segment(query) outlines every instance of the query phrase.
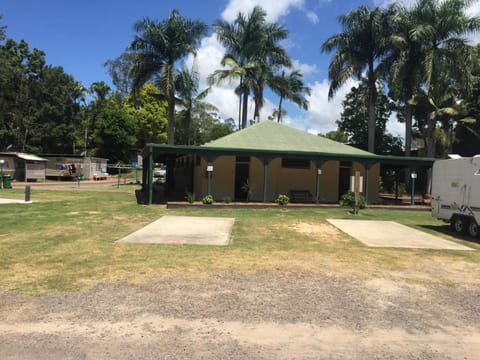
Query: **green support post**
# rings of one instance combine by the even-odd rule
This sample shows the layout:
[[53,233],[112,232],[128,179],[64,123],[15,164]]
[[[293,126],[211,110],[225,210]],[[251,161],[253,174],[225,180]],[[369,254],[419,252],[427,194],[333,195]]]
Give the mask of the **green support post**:
[[267,189],[268,171],[268,166],[270,159],[264,158],[263,161],[264,169],[263,188],[263,201],[264,203],[267,202]]
[[207,195],[211,195],[211,174],[213,170],[213,166],[211,160],[207,160]]
[[417,177],[416,169],[412,169],[410,173],[411,179],[411,205],[415,205],[414,196],[415,181]]
[[153,195],[153,151],[151,147],[149,147],[148,152],[149,150],[148,157],[148,205],[152,205]]
[[316,194],[315,196],[316,200],[316,204],[319,204],[320,192],[320,181],[321,169],[323,162],[322,160],[316,160],[316,169],[317,167],[316,176]]
[[369,201],[369,172],[371,165],[372,164],[367,163],[364,165],[365,169],[365,197],[366,205],[368,205]]

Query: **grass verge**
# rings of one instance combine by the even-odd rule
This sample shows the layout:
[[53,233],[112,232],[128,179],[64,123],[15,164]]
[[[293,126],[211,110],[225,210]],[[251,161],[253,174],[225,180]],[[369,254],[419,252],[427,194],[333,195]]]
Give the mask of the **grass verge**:
[[[209,209],[201,208],[168,210],[160,206],[138,206],[133,195],[134,186],[113,187],[47,190],[32,189],[33,204],[0,205],[0,289],[33,294],[55,291],[78,290],[96,281],[126,279],[130,281],[145,281],[153,277],[178,272],[188,276],[200,276],[213,272],[229,271],[252,272],[265,270],[272,271],[307,271],[326,276],[355,278],[390,277],[422,282],[473,283],[480,280],[480,252],[403,249],[369,248],[337,230],[326,222],[325,218],[354,218],[347,209],[288,209],[283,212],[280,208],[264,209]],[[236,221],[233,231],[231,245],[226,247],[212,247],[192,245],[118,244],[115,241],[168,213],[174,215],[235,217]],[[429,212],[381,210],[362,210],[357,219],[392,220],[426,231],[480,250],[478,243],[450,236],[446,225],[432,218]],[[8,197],[21,198],[23,191],[12,189]]]

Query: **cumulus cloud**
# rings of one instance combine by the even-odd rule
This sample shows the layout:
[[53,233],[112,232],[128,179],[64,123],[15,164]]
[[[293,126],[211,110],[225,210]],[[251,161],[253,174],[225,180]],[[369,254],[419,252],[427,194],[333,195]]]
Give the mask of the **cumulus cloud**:
[[204,89],[207,85],[207,79],[209,75],[213,74],[214,71],[221,68],[221,61],[226,51],[222,44],[216,39],[216,35],[212,34],[211,36],[203,38],[200,46],[197,52],[197,56],[195,58],[191,55],[187,58],[186,63],[187,67],[191,67],[195,61],[198,71],[200,75],[200,87]]
[[[467,15],[472,16],[480,17],[480,0],[476,1],[471,4],[467,11]],[[480,32],[477,32],[472,34],[468,37],[472,44],[476,44],[480,43]]]
[[293,60],[292,61],[292,67],[295,69],[300,71],[304,76],[304,77],[310,75],[314,74],[318,72],[318,67],[314,64],[301,63],[299,60],[295,59]]
[[357,81],[351,80],[347,81],[347,83],[337,91],[333,99],[329,100],[328,95],[329,85],[328,80],[324,79],[323,81],[317,81],[309,85],[311,89],[311,94],[308,98],[310,103],[309,110],[305,117],[299,117],[295,118],[295,122],[302,128],[313,133],[325,133],[336,129],[336,122],[340,117],[342,109],[342,102],[351,88],[357,84]]
[[408,7],[412,7],[416,0],[397,0],[399,1],[393,0],[373,0],[374,6],[378,6],[383,8],[386,7],[387,7],[393,3],[396,2],[400,5]]
[[248,12],[256,6],[261,6],[267,13],[267,21],[271,22],[276,21],[281,17],[287,15],[292,7],[301,8],[304,4],[304,0],[230,0],[226,8],[222,13],[222,19],[229,21],[233,21],[237,16],[239,12],[246,13]]

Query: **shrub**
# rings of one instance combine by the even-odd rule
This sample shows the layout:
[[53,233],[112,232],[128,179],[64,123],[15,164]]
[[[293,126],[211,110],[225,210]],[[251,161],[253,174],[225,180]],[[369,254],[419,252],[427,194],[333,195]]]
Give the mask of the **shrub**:
[[227,196],[223,197],[222,199],[225,204],[229,204],[231,202],[231,198]]
[[286,206],[289,202],[290,200],[288,196],[284,194],[280,194],[275,201],[277,203],[282,206]]
[[[355,196],[354,192],[349,191],[341,196],[339,203],[342,206],[348,206],[354,208],[355,206]],[[364,196],[363,195],[359,195],[359,207],[360,209],[364,209],[366,205],[366,200]]]
[[253,189],[254,189],[253,185],[250,184],[248,180],[246,180],[242,185],[242,191],[245,193],[246,197],[246,202],[249,202],[253,193]]
[[205,204],[213,204],[214,200],[212,195],[207,195],[202,199],[202,203]]
[[186,199],[188,203],[193,204],[195,202],[196,198],[195,193],[191,192],[187,192],[185,198]]

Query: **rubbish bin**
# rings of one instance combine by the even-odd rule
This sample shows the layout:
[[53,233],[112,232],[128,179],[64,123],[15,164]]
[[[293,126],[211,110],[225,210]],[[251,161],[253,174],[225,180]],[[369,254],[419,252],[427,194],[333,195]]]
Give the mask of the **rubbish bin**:
[[9,175],[4,174],[2,177],[3,187],[5,189],[10,189],[12,188],[11,183],[11,176]]

